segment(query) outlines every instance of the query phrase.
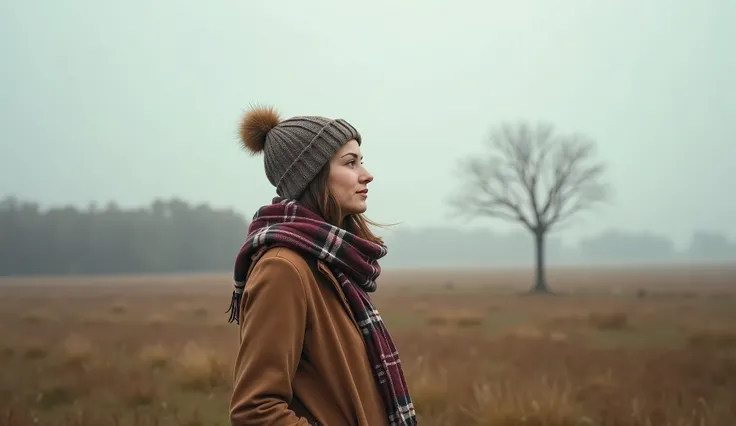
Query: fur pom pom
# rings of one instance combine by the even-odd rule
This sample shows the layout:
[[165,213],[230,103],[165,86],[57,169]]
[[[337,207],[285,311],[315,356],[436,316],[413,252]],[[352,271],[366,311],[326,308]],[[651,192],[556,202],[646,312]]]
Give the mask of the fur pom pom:
[[255,107],[245,114],[240,124],[240,140],[244,148],[254,154],[260,153],[264,148],[266,139],[268,132],[280,123],[280,115],[271,107]]

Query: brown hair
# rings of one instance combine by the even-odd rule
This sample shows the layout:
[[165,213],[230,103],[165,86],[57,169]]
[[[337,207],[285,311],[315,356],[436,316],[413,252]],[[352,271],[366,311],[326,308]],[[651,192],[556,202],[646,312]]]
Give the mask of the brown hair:
[[342,210],[333,194],[329,190],[327,185],[330,168],[330,163],[327,163],[310,183],[301,197],[299,201],[306,207],[322,217],[327,222],[355,234],[359,237],[378,244],[384,244],[383,239],[375,235],[368,226],[386,227],[388,225],[381,225],[374,222],[369,219],[363,214],[353,214],[347,215],[343,220],[343,215]]

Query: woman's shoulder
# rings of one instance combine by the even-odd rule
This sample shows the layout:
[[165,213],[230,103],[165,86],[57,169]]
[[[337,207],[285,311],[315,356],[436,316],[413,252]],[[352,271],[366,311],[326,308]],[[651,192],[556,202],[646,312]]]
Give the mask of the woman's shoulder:
[[263,259],[272,258],[279,258],[289,262],[293,264],[297,267],[308,267],[307,261],[304,256],[303,256],[295,250],[284,246],[274,246],[264,251],[259,260]]
[[290,269],[293,273],[297,274],[304,280],[308,280],[312,272],[308,259],[298,252],[287,247],[281,246],[277,246],[268,249],[259,257],[254,268],[262,267],[268,269],[276,268],[277,269]]

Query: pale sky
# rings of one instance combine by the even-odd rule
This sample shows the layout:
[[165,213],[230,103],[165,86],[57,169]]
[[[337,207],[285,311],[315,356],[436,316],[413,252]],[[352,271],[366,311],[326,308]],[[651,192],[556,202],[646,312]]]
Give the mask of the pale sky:
[[[42,1],[0,0],[0,46],[3,62],[0,77],[0,196],[11,195],[49,205],[117,202],[124,207],[145,205],[155,198],[177,196],[189,201],[234,208],[248,217],[276,193],[264,175],[262,157],[250,157],[241,150],[237,138],[237,122],[250,103],[272,104],[284,115],[323,115],[347,119],[363,133],[365,165],[374,174],[368,212],[376,221],[403,222],[403,226],[462,226],[462,221],[448,221],[447,198],[459,184],[454,175],[455,161],[480,150],[491,125],[520,118],[553,122],[561,132],[582,132],[596,139],[616,196],[609,207],[575,222],[562,236],[574,238],[610,227],[663,233],[682,243],[697,229],[719,231],[736,238],[736,196],[731,195],[736,179],[729,169],[736,159],[736,0],[604,1],[577,0],[345,2],[336,1],[150,1],[104,2],[88,0]],[[503,221],[481,221],[473,224],[511,230]]]

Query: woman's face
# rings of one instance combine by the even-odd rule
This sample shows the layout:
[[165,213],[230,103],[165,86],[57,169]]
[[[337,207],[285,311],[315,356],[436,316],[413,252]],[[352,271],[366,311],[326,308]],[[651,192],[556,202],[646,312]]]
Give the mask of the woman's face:
[[327,186],[342,210],[343,215],[359,214],[366,211],[368,193],[367,184],[373,180],[373,176],[362,166],[362,157],[359,145],[356,140],[350,140],[331,158]]

